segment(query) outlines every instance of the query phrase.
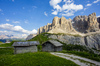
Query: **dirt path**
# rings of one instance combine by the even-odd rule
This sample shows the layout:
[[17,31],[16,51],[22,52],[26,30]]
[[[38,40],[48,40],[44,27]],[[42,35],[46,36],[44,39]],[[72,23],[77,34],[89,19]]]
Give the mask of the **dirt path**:
[[81,66],[100,66],[100,62],[99,62],[85,58],[71,54],[64,53],[52,52],[50,53],[53,54],[53,55],[61,57],[72,61],[77,64]]

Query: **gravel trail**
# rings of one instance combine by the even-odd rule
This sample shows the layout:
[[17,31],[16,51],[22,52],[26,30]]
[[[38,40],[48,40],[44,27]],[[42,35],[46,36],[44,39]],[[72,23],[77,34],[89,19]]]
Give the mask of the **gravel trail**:
[[77,64],[81,66],[100,66],[100,62],[89,59],[78,56],[72,54],[62,53],[55,52],[51,52],[52,55],[58,56],[72,61]]

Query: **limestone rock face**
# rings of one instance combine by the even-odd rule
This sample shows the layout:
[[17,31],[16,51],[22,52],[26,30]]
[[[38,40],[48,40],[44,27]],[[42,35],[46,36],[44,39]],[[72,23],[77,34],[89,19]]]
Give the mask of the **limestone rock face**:
[[91,35],[82,37],[78,37],[69,35],[50,35],[49,38],[56,39],[62,42],[67,44],[71,44],[75,45],[75,44],[79,45],[83,45],[89,47],[89,48],[93,48],[97,50],[100,50],[100,34],[94,34],[96,35]]
[[52,24],[48,24],[45,26],[39,28],[38,30],[38,34],[45,32],[54,33],[66,33],[75,32],[74,28],[73,27],[71,21],[73,20],[69,19],[68,20],[64,17],[60,18],[58,17],[54,17],[53,22],[52,20]]
[[51,22],[53,23],[49,23],[45,26],[39,28],[38,30],[38,34],[46,32],[51,33],[87,33],[99,31],[100,23],[100,19],[99,17],[97,21],[96,13],[93,13],[88,16],[84,15],[86,16],[76,16],[73,20],[69,19],[67,19],[64,17],[58,18],[60,17],[54,17],[53,21]]
[[44,33],[44,32],[48,32],[50,29],[51,31],[52,25],[53,24],[49,23],[47,25],[39,28],[37,34]]
[[52,26],[58,26],[59,24],[60,18],[56,17],[54,17],[52,24]]
[[99,31],[99,24],[97,20],[96,13],[93,13],[88,16],[77,16],[73,19],[74,23],[73,25],[76,30],[83,33],[94,32]]

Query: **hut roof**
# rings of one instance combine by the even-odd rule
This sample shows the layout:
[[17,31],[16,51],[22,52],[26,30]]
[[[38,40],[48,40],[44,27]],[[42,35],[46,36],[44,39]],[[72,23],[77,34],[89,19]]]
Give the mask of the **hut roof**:
[[[48,40],[47,42],[53,43],[52,44],[57,47],[57,46],[61,46],[64,45],[59,42],[55,40]],[[44,43],[43,42],[43,44],[44,44]],[[45,42],[45,43],[46,43],[46,42]]]
[[12,46],[28,46],[39,45],[39,42],[37,41],[28,41],[26,42],[14,42]]

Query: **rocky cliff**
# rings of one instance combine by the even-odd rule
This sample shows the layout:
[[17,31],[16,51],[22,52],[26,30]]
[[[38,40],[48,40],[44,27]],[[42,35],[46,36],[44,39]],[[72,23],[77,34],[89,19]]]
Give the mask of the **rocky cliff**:
[[74,21],[73,25],[76,30],[82,33],[86,33],[99,31],[99,24],[97,20],[96,13],[93,13],[88,16],[77,16],[72,20]]
[[72,25],[71,21],[73,21],[71,19],[67,19],[64,17],[60,18],[58,17],[54,17],[53,22],[52,20],[52,24],[50,24],[50,23],[45,26],[39,28],[38,30],[38,34],[45,32],[52,33],[75,33],[76,32]]
[[[99,19],[99,17],[97,22],[97,20],[96,13],[93,13],[88,16],[76,16],[73,20],[69,19],[67,19],[64,17],[58,18],[60,17],[54,17],[53,21],[51,22],[53,23],[49,23],[45,26],[39,28],[38,30],[38,34],[46,32],[51,33],[79,33],[77,32],[82,33],[86,33],[99,31],[99,21],[98,23]],[[71,23],[74,22],[73,24]]]
[[49,38],[56,39],[64,43],[69,44],[74,44],[75,46],[75,44],[79,45],[83,45],[89,47],[89,48],[93,48],[97,50],[100,50],[100,34],[93,34],[95,35],[84,36],[84,37],[72,35],[50,35]]

